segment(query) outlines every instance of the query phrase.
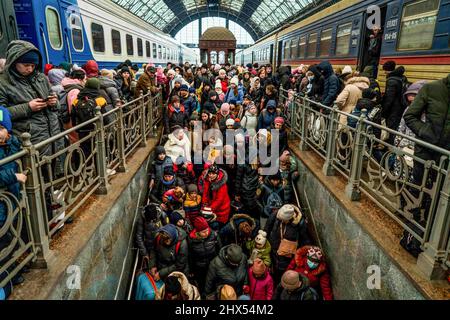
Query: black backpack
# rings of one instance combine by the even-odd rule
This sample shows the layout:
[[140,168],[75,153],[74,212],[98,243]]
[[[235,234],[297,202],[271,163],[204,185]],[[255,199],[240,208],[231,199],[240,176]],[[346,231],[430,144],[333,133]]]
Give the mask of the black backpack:
[[79,100],[74,109],[76,122],[77,125],[81,124],[92,119],[96,116],[96,110],[97,104],[95,100],[94,99],[84,98],[86,99]]
[[59,104],[60,102],[59,116],[60,120],[65,124],[69,123],[71,118],[69,111],[68,101],[67,100],[69,92],[75,89],[79,89],[80,90],[84,88],[82,86],[77,84],[73,84],[66,87],[64,89],[58,96]]

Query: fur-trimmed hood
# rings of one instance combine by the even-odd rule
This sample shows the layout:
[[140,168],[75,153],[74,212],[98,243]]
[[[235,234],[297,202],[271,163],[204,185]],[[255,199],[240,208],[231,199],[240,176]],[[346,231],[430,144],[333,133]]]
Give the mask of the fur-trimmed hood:
[[318,267],[315,269],[309,269],[307,266],[307,254],[308,250],[313,246],[304,246],[300,248],[299,248],[296,253],[294,258],[295,262],[298,267],[303,267],[308,268],[309,272],[310,273],[315,276],[318,276],[327,270],[327,268],[326,264],[324,260],[324,256],[322,256],[322,258],[320,262]]
[[176,272],[172,272],[169,276],[176,277],[180,283],[181,285],[182,290],[183,300],[201,300],[201,298],[198,289],[188,281],[187,277],[182,272],[174,271]]
[[253,218],[246,214],[236,214],[230,218],[230,223],[231,227],[233,230],[237,230],[238,228],[239,223],[242,222],[247,221],[252,229],[252,232],[256,227],[256,222]]
[[[219,169],[219,171],[218,178],[214,181],[210,183],[210,187],[211,191],[215,191],[219,189],[221,187],[226,184],[228,180],[228,176],[225,170],[221,169]],[[205,180],[207,179],[208,171],[209,170],[205,170],[203,174],[203,180]]]

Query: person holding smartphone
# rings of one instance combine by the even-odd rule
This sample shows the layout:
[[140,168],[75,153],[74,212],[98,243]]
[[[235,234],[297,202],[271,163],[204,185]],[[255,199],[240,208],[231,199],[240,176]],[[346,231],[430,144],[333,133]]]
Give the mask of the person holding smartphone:
[[[25,41],[17,40],[10,43],[7,53],[7,61],[4,72],[0,76],[0,104],[7,106],[10,113],[13,125],[13,133],[20,138],[22,133],[27,132],[31,134],[31,143],[36,144],[60,133],[61,129],[58,117],[58,97],[52,91],[48,80],[42,72],[42,56],[36,47],[32,44]],[[61,139],[53,143],[45,145],[40,151],[41,155],[51,155],[60,150],[64,147],[64,141]]]

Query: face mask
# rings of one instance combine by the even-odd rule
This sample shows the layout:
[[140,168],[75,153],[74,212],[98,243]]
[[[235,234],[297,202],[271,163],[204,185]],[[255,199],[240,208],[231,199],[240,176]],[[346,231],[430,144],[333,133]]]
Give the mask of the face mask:
[[314,76],[310,76],[308,77],[309,81],[312,81],[314,78]]
[[319,263],[313,262],[309,260],[307,260],[308,267],[311,269],[316,269],[318,267]]

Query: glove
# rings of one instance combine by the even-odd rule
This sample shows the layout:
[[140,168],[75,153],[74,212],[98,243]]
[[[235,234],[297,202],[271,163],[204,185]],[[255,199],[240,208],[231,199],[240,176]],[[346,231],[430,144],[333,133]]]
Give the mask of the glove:
[[244,285],[243,288],[243,293],[246,295],[250,293],[250,287],[248,285]]

